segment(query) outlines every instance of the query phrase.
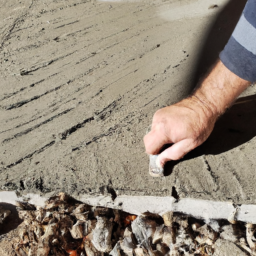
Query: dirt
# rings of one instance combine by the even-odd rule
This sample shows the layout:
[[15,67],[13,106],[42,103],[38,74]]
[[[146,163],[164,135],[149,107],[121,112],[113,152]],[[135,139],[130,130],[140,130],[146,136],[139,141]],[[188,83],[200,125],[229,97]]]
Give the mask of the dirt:
[[199,78],[214,62],[227,41],[242,11],[245,1],[210,0],[196,1],[188,0],[117,2],[102,2],[85,0],[53,1],[21,1],[11,0],[0,4],[0,29],[1,79],[0,114],[1,118],[0,135],[0,190],[15,190],[21,194],[35,193],[47,196],[54,192],[65,192],[75,197],[89,193],[94,194],[111,191],[118,195],[146,195],[163,196],[176,195],[180,198],[187,197],[225,201],[231,200],[236,203],[254,203],[256,177],[254,173],[256,165],[254,154],[256,143],[255,138],[256,128],[251,124],[255,123],[255,97],[251,96],[255,91],[254,85],[245,93],[241,102],[230,109],[218,122],[212,135],[206,143],[182,160],[168,164],[165,177],[160,179],[153,178],[148,175],[148,157],[145,152],[142,140],[156,110],[184,98],[193,90]]
[[10,204],[2,203],[0,203],[0,207],[3,209],[12,211],[11,212],[11,213],[0,225],[0,255],[5,256],[13,256],[17,255],[15,254],[13,245],[14,243],[18,243],[19,239],[19,235],[18,228],[21,223],[22,223],[22,219],[19,218],[18,213],[15,206]]

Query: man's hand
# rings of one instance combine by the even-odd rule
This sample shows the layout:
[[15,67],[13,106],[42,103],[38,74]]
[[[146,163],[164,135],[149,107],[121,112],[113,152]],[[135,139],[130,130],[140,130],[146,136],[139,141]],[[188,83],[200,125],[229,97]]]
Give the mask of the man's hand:
[[212,131],[218,115],[204,105],[195,97],[191,97],[174,105],[158,110],[153,117],[152,128],[150,132],[144,137],[145,146],[148,154],[158,154],[165,144],[173,144],[173,145],[161,153],[158,160],[162,167],[168,161],[173,160],[177,160],[181,158],[190,151],[203,143],[208,137]]
[[247,81],[240,78],[230,71],[219,61],[197,90],[189,98],[185,99],[180,102],[168,107],[158,110],[153,117],[152,128],[150,132],[144,137],[146,152],[154,155],[159,153],[165,144],[173,144],[172,146],[165,150],[159,155],[158,160],[162,168],[166,162],[172,160],[177,160],[181,158],[190,151],[203,143],[208,138],[214,127],[214,125],[217,119],[234,101],[240,94],[250,83]]

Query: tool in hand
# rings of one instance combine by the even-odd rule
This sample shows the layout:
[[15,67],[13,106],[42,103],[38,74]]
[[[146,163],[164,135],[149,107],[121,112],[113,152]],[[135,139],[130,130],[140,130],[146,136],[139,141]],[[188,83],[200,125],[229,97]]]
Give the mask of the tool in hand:
[[149,174],[154,177],[163,177],[164,175],[164,169],[163,166],[162,168],[158,159],[158,155],[149,155]]
[[[149,174],[154,177],[163,177],[164,175],[164,167],[161,166],[160,163],[158,156],[160,155],[149,155]],[[168,144],[164,145],[160,152],[160,153],[164,151],[166,149],[172,145],[173,144]],[[147,129],[147,133],[149,133],[151,129],[151,127],[150,125]]]

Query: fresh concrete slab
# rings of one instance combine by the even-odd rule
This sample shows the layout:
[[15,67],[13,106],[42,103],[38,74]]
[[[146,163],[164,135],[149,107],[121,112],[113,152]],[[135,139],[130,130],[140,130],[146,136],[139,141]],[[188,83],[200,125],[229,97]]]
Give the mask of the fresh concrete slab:
[[77,198],[109,192],[119,196],[127,195],[134,196],[178,197],[181,201],[186,198],[255,205],[256,181],[255,139],[256,131],[255,123],[256,113],[255,85],[251,87],[242,97],[218,122],[212,135],[207,142],[182,160],[168,164],[165,178],[154,178],[148,175],[148,157],[145,153],[142,139],[156,110],[164,106],[174,103],[188,95],[195,86],[199,78],[214,62],[227,41],[241,13],[246,1],[206,0],[112,2],[84,1],[21,1],[11,0],[1,5],[0,12],[0,32],[1,76],[0,115],[1,119],[0,134],[0,190],[16,191],[21,195],[32,193],[47,197],[53,193],[63,191]]

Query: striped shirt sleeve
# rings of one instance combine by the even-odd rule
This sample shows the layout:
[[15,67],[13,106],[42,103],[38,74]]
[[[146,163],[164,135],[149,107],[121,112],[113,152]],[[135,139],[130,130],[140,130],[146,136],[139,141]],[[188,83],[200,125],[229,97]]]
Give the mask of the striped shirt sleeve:
[[256,82],[256,0],[248,0],[238,23],[231,37],[226,45],[224,49],[220,54],[220,58],[224,65],[231,71],[241,78],[252,82]]

